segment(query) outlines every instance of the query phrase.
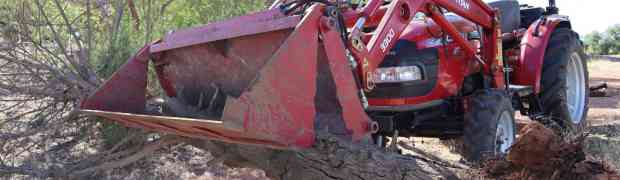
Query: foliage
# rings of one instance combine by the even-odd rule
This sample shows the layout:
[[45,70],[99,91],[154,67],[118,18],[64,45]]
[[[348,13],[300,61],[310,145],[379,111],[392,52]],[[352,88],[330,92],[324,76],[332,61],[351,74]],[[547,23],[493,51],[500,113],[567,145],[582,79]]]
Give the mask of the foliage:
[[601,32],[595,31],[589,34],[584,37],[584,42],[586,47],[586,51],[590,54],[595,55],[609,55],[620,54],[620,25],[615,25],[608,28],[605,32]]
[[79,113],[78,109],[79,101],[90,94],[108,77],[142,46],[164,36],[168,31],[195,26],[263,9],[267,2],[259,0],[58,0],[19,0],[15,1],[0,1],[0,177],[25,175],[44,178],[51,177],[78,176],[96,177],[96,173],[130,165],[164,147],[180,144],[179,137],[152,135],[147,132],[126,129],[111,123],[106,123]]
[[[170,0],[166,1],[143,0],[133,2],[129,1],[125,2],[121,1],[117,1],[111,13],[116,15],[113,19],[120,19],[120,22],[112,22],[109,34],[102,33],[110,40],[101,44],[109,44],[109,46],[100,48],[96,64],[99,75],[106,77],[110,75],[126,61],[134,52],[145,44],[152,42],[165,35],[165,33],[178,29],[191,27],[230,17],[242,15],[248,12],[256,11],[264,8],[264,2],[247,0],[240,1],[218,0],[192,0],[174,1]],[[104,127],[107,131],[105,138],[107,145],[112,145],[126,136],[128,130],[115,124],[103,122]],[[135,3],[137,16],[133,16],[130,8],[125,3]]]

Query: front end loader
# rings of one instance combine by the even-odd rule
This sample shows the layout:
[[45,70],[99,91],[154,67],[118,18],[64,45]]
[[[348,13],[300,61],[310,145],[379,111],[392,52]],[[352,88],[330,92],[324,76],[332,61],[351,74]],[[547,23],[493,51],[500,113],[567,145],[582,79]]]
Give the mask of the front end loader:
[[[202,26],[173,32],[161,40],[145,46],[123,66],[98,90],[81,103],[82,112],[117,122],[126,126],[195,138],[292,150],[312,147],[318,133],[327,133],[353,142],[386,145],[386,137],[419,136],[446,138],[463,137],[468,159],[480,160],[484,153],[501,154],[507,152],[515,137],[514,112],[518,110],[535,120],[550,120],[566,127],[572,121],[579,125],[587,112],[587,73],[578,42],[570,29],[570,21],[559,15],[553,3],[546,11],[524,6],[512,0],[486,3],[480,0],[370,0],[365,3],[334,0],[280,0],[264,11]],[[146,97],[148,67],[153,68],[164,93],[163,102],[156,108],[146,108],[150,101]],[[573,38],[563,43],[574,44],[563,49],[548,50],[562,38]],[[552,93],[551,81],[562,82],[560,88],[564,94]],[[517,23],[511,13],[524,16]],[[551,58],[561,59],[551,62]]]
[[[161,41],[144,47],[117,72],[93,95],[81,104],[86,113],[104,117],[130,127],[135,127],[192,137],[210,139],[233,143],[266,145],[275,148],[309,147],[313,143],[317,118],[325,117],[326,123],[334,126],[329,131],[336,131],[337,127],[351,139],[360,140],[369,137],[371,122],[366,114],[356,93],[348,93],[358,91],[339,34],[325,18],[325,5],[316,5],[307,15],[285,15],[279,10],[271,10],[201,27],[174,32]],[[166,96],[166,101],[160,115],[145,112],[146,101],[147,69],[150,60],[152,62]],[[319,85],[341,94],[331,102],[349,116],[338,119],[332,118],[328,114],[322,115],[317,109],[316,96]],[[334,74],[338,88],[327,82],[316,82],[325,74],[319,74],[319,63],[330,63],[322,71]]]

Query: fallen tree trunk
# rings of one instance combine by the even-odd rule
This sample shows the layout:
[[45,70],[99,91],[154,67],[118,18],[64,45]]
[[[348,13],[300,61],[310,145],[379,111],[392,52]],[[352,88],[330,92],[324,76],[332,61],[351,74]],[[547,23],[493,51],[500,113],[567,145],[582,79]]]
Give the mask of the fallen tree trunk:
[[419,157],[408,155],[402,155],[384,150],[373,146],[353,144],[331,136],[320,135],[315,146],[311,149],[299,151],[283,151],[266,149],[258,147],[233,145],[214,142],[196,141],[191,143],[198,147],[208,149],[214,156],[219,157],[224,164],[233,167],[245,167],[256,168],[264,170],[269,178],[277,179],[321,180],[328,179],[371,179],[375,180],[410,179],[427,179],[470,177],[475,174],[464,172],[467,170],[437,161],[430,160],[425,157]]

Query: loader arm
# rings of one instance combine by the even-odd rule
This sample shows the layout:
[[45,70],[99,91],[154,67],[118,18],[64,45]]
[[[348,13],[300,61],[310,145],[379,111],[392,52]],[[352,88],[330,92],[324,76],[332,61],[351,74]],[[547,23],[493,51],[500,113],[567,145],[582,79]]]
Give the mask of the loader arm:
[[[383,0],[370,0],[367,6],[358,11],[344,12],[344,19],[349,28],[352,28],[349,46],[352,53],[356,58],[358,64],[361,64],[358,69],[364,90],[369,91],[373,89],[374,84],[371,78],[372,74],[388,53],[390,49],[394,47],[398,39],[417,12],[424,13],[440,26],[442,30],[448,34],[465,52],[471,58],[477,58],[484,62],[483,71],[493,77],[496,87],[504,87],[504,75],[501,62],[501,54],[499,44],[501,44],[499,24],[496,17],[496,12],[480,0],[394,0],[389,4],[382,7]],[[483,28],[483,39],[482,37],[484,47],[481,56],[477,56],[476,51],[472,45],[465,39],[460,34],[453,25],[446,20],[440,8],[452,12],[469,20]],[[361,31],[366,27],[376,27],[376,31],[367,33]],[[363,41],[363,34],[372,34],[368,41]]]

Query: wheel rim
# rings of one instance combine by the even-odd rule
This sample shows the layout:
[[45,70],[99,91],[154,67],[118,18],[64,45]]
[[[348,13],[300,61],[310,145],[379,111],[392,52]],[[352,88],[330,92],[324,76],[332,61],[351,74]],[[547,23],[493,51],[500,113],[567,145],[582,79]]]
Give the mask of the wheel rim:
[[504,111],[501,115],[497,126],[496,137],[496,153],[502,154],[506,154],[511,146],[513,145],[515,136],[513,119],[512,113],[508,111]]
[[578,53],[573,53],[570,57],[569,63],[567,69],[567,76],[566,83],[567,87],[566,89],[567,101],[567,105],[571,120],[572,123],[577,124],[581,123],[585,107],[586,90],[585,79],[585,73],[583,68],[582,59]]

